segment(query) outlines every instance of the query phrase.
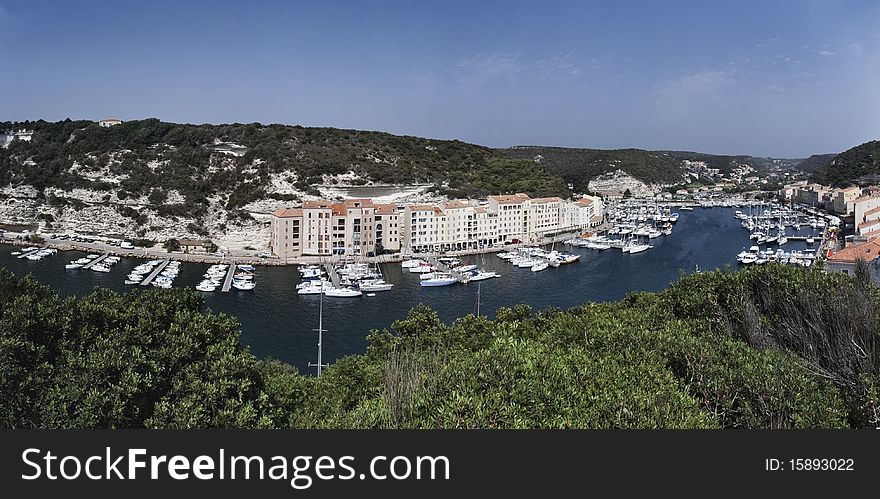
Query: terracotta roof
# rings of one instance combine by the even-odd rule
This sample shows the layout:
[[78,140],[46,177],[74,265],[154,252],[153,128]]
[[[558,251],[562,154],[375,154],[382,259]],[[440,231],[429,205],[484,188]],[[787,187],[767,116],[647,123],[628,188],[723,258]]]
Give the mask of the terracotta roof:
[[472,206],[470,203],[463,200],[453,200],[446,202],[443,206],[447,209],[454,209],[467,208]]
[[829,261],[838,262],[846,262],[853,263],[859,260],[872,261],[880,256],[880,242],[873,240],[866,243],[853,246],[849,246],[835,253],[828,258]]
[[880,199],[880,196],[872,195],[864,195],[859,197],[853,202],[856,203],[860,203],[868,201],[874,199]]
[[332,204],[330,201],[322,200],[307,200],[303,202],[303,209],[309,209],[330,208]]
[[383,215],[389,215],[398,213],[399,209],[398,205],[390,204],[379,204],[375,205],[376,209],[376,214]]
[[580,198],[576,203],[582,206],[587,206],[592,204],[593,200],[589,198]]
[[488,198],[493,200],[500,204],[521,203],[529,199],[528,195],[522,193],[518,193],[513,195],[500,195],[488,196]]
[[863,222],[858,225],[859,229],[865,228],[868,227],[875,225],[880,224],[880,219],[873,219],[875,220],[871,220]]
[[336,216],[344,216],[347,214],[346,207],[342,204],[331,204],[330,207],[332,211],[332,214]]
[[302,209],[298,208],[283,208],[273,211],[272,213],[273,216],[283,218],[302,217]]
[[555,202],[561,202],[562,200],[561,198],[557,197],[547,197],[543,198],[539,198],[530,200],[532,204],[543,204]]
[[875,207],[875,208],[868,210],[864,213],[865,218],[866,217],[869,215],[875,214],[876,213],[880,213],[880,207]]
[[343,200],[343,204],[346,208],[365,207],[372,207],[373,205],[372,199],[366,198],[354,198],[350,199]]
[[413,211],[433,211],[436,207],[432,205],[422,204],[420,205],[418,204],[414,205],[409,205],[408,208]]

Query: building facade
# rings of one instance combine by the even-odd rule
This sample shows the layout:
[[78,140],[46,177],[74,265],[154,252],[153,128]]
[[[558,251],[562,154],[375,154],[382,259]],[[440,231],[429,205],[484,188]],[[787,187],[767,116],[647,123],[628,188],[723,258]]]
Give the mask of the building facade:
[[369,256],[385,252],[413,253],[458,250],[472,250],[518,242],[535,243],[547,236],[584,229],[601,223],[604,210],[601,199],[587,196],[570,203],[557,197],[532,199],[524,193],[510,195],[490,196],[483,204],[470,200],[454,200],[439,204],[414,204],[401,207],[389,204],[374,204],[370,199],[351,199],[337,203],[321,200],[306,200],[301,208],[281,209],[272,213],[270,247],[273,254],[284,259],[305,256]]

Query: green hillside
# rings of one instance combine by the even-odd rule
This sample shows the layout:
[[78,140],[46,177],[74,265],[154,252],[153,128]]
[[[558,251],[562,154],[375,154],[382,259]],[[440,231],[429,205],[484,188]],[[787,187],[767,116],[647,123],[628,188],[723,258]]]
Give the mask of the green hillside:
[[874,140],[854,147],[837,155],[827,163],[815,169],[812,175],[813,180],[819,183],[841,187],[856,184],[867,184],[876,183],[880,178],[880,141]]

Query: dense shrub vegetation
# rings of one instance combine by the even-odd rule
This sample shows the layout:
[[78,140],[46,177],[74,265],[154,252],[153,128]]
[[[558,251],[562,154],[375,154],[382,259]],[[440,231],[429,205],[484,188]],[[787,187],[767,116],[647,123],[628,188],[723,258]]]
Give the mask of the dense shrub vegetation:
[[874,140],[854,147],[837,155],[830,159],[827,158],[816,166],[812,175],[813,180],[823,184],[841,187],[856,184],[871,184],[880,181],[880,140]]
[[534,315],[526,306],[500,310],[494,320],[469,316],[445,325],[431,309],[419,308],[387,330],[372,332],[368,352],[336,361],[320,378],[301,375],[288,364],[254,358],[239,342],[238,324],[230,317],[205,313],[199,295],[183,290],[137,291],[124,295],[100,289],[83,298],[62,298],[31,278],[17,280],[5,270],[0,275],[0,427],[25,428],[337,427],[496,428],[522,427],[647,428],[719,428],[875,427],[878,423],[877,291],[863,273],[854,278],[777,266],[766,266],[739,272],[720,271],[687,277],[660,293],[635,293],[616,303],[588,304],[564,312],[551,309]]

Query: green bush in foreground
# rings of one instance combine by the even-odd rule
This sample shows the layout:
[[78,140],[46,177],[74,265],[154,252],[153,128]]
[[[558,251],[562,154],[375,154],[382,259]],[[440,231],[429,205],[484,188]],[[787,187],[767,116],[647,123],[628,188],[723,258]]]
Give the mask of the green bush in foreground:
[[876,290],[867,280],[777,266],[765,266],[740,272],[713,272],[687,277],[660,293],[635,293],[616,303],[583,305],[564,312],[553,308],[534,315],[527,306],[499,310],[495,320],[468,316],[445,325],[434,311],[421,306],[388,329],[371,333],[368,352],[339,360],[320,378],[301,375],[290,365],[256,358],[239,343],[239,327],[231,317],[204,312],[201,298],[193,292],[177,290],[136,291],[124,295],[100,289],[83,298],[63,298],[31,278],[18,279],[0,270],[0,426],[10,428],[273,428],[304,427],[403,428],[744,428],[871,427],[878,424]]

